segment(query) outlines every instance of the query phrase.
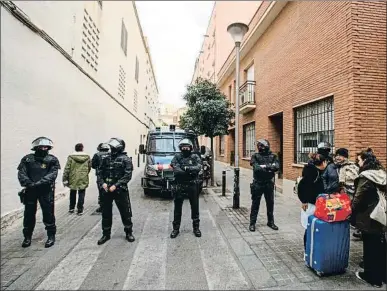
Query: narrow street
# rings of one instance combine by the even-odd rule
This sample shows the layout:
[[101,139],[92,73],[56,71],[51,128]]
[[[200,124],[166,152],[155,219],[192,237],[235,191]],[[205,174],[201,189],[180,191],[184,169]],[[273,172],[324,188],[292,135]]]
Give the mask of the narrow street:
[[[241,207],[238,211],[231,208],[232,196],[230,190],[225,197],[221,197],[220,188],[211,188],[200,198],[202,238],[196,238],[192,233],[189,202],[185,201],[181,234],[174,240],[169,238],[173,216],[173,201],[165,199],[145,197],[140,186],[140,169],[136,169],[133,179],[130,184],[133,213],[135,242],[131,244],[124,239],[123,227],[118,212],[115,207],[112,239],[103,246],[98,246],[97,241],[101,235],[101,216],[93,214],[97,204],[96,188],[91,186],[86,195],[86,207],[83,217],[68,213],[68,197],[59,200],[56,205],[56,212],[58,231],[56,245],[48,250],[43,247],[46,237],[39,210],[32,246],[26,249],[21,249],[21,220],[2,233],[1,242],[1,290],[8,290],[188,290],[231,290],[264,289],[272,290],[293,289],[303,290],[324,289],[352,289],[363,290],[368,287],[356,280],[354,274],[361,255],[361,243],[352,241],[350,266],[348,272],[344,275],[325,278],[319,278],[306,268],[303,262],[302,235],[297,201],[279,193],[276,199],[276,220],[281,230],[274,232],[265,226],[265,206],[263,202],[257,233],[248,232],[248,194],[244,192],[244,186],[248,185],[248,177],[242,176],[242,192]],[[217,163],[217,174],[221,173],[222,163]],[[232,181],[228,179],[229,190]]]

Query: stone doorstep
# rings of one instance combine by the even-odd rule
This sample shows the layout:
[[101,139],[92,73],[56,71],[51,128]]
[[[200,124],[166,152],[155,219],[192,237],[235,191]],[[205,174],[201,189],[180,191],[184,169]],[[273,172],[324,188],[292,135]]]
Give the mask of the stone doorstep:
[[[20,207],[22,208],[13,211],[1,217],[1,231],[3,231],[12,225],[14,222],[23,217],[24,209],[24,207]],[[55,201],[59,200],[63,198],[68,194],[70,190],[68,188],[67,190],[55,192]],[[40,205],[38,202],[38,210],[40,209]]]

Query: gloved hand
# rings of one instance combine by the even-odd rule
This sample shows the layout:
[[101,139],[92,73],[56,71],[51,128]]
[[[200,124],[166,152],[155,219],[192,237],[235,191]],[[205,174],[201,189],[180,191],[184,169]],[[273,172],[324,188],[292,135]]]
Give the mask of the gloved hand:
[[27,184],[25,188],[34,188],[36,183],[32,182],[28,184]]

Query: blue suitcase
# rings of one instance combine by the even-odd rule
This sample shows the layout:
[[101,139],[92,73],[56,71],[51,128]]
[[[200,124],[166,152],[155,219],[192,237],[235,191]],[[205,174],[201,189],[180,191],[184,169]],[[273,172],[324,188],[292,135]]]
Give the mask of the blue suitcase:
[[314,270],[318,276],[344,273],[348,266],[350,245],[350,223],[346,221],[328,223],[317,218],[312,214],[308,219],[305,261],[307,266]]

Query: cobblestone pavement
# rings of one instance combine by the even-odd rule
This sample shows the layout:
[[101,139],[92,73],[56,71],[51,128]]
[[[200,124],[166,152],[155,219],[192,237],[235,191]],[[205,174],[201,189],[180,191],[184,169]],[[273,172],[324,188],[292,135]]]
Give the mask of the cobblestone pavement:
[[[302,228],[299,221],[299,206],[297,201],[281,194],[276,196],[276,223],[281,227],[277,233],[266,226],[265,215],[265,205],[263,201],[257,232],[253,233],[248,231],[249,214],[248,171],[241,174],[241,207],[238,211],[231,208],[232,200],[231,191],[224,197],[220,196],[220,188],[208,189],[200,198],[200,213],[202,237],[197,239],[193,234],[189,202],[185,202],[183,208],[183,217],[180,236],[173,240],[169,238],[173,216],[173,204],[171,200],[154,197],[145,197],[140,185],[140,169],[136,169],[133,180],[130,184],[130,193],[133,210],[134,234],[137,240],[131,244],[125,241],[123,229],[119,215],[115,206],[113,220],[112,239],[101,247],[96,244],[101,235],[101,216],[93,214],[97,206],[96,187],[90,187],[86,192],[85,213],[82,217],[68,213],[68,197],[56,202],[56,212],[58,232],[56,245],[48,249],[43,248],[46,237],[40,211],[37,217],[37,224],[31,248],[21,249],[21,220],[1,233],[1,290],[201,290],[289,290],[293,289],[304,290],[323,289],[364,290],[369,287],[361,283],[353,275],[361,256],[361,243],[352,242],[351,255],[351,265],[346,275],[324,278],[319,278],[306,268],[303,262]],[[228,189],[233,182],[228,178]],[[218,164],[217,173],[222,173]]]
[[[227,181],[226,179],[227,189],[226,196],[222,196],[221,188],[211,189],[209,198],[216,202],[225,213],[238,233],[244,239],[239,241],[241,245],[245,244],[255,253],[246,259],[249,263],[254,261],[256,265],[260,265],[264,271],[259,273],[260,280],[257,287],[270,287],[282,289],[297,289],[301,288],[310,289],[350,289],[361,290],[365,288],[374,289],[363,284],[355,277],[354,272],[359,270],[358,264],[361,260],[362,254],[362,243],[351,236],[351,244],[349,265],[346,274],[320,278],[305,266],[303,258],[303,236],[304,230],[300,223],[300,204],[298,198],[291,193],[276,193],[275,200],[275,222],[280,227],[279,231],[274,231],[267,227],[265,198],[262,198],[256,232],[249,232],[250,198],[249,185],[252,180],[252,171],[247,169],[241,169],[241,180],[240,209],[232,209],[233,199],[233,173],[232,168],[222,163],[216,162],[215,169],[217,182],[221,181],[221,171],[226,169]],[[266,278],[266,282],[262,283],[262,278]],[[232,231],[225,229],[226,234]]]

